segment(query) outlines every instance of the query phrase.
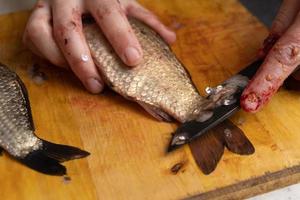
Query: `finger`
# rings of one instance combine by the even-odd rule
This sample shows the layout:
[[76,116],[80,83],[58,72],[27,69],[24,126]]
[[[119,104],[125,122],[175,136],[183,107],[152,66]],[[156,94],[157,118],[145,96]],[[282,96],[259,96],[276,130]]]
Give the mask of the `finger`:
[[124,12],[119,4],[116,0],[90,0],[88,5],[91,12],[94,17],[101,28],[104,34],[107,38],[111,44],[118,55],[119,55],[123,62],[129,66],[134,66],[138,64],[142,61],[142,50],[140,45],[130,25]]
[[40,53],[38,49],[32,42],[26,34],[24,34],[23,37],[23,42],[28,49],[33,53],[38,56],[45,59],[45,56]]
[[284,0],[273,23],[270,31],[270,35],[265,40],[263,44],[263,48],[261,49],[259,53],[259,57],[265,57],[267,54],[271,49],[276,42],[280,37],[288,28],[293,22],[298,13],[300,9],[300,5],[299,0]]
[[151,27],[168,43],[170,44],[175,42],[176,38],[176,34],[165,26],[165,25],[161,23],[159,19],[152,13],[148,10],[143,7],[137,3],[132,4],[134,5],[130,5],[127,11],[128,15],[129,15],[138,19],[149,25]]
[[294,23],[285,33],[278,41],[271,50],[267,56],[264,62],[255,76],[243,93],[241,100],[241,106],[247,111],[251,112],[255,112],[259,110],[262,106],[266,104],[269,100],[283,83],[286,78],[295,70],[300,63],[300,16],[298,15]]
[[78,0],[54,0],[53,3],[53,17],[54,35],[57,42],[72,70],[77,76],[88,90],[93,93],[99,93],[103,88],[103,83],[92,59],[91,58],[90,52],[84,37],[82,30],[82,25],[81,16],[82,10],[80,9],[82,6]]
[[38,1],[34,11],[33,11],[29,20],[26,26],[25,32],[23,37],[23,41],[25,45],[26,45],[36,54],[43,57],[48,60],[55,65],[63,67],[67,66],[66,62],[52,35],[52,30],[51,26],[49,22],[51,18],[50,6],[47,2],[43,1]]
[[300,5],[299,0],[284,0],[278,12],[277,16],[276,16],[271,29],[271,33],[281,35],[284,33],[293,22],[295,19],[300,9]]

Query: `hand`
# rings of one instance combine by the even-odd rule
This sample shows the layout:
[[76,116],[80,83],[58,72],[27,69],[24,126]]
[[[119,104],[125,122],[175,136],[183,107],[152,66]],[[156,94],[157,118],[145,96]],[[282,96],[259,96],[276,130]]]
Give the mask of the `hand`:
[[266,56],[264,62],[243,93],[241,99],[241,105],[244,110],[250,112],[255,112],[262,108],[276,92],[288,76],[295,71],[300,62],[300,0],[284,0],[282,5],[272,26],[269,37],[265,40],[264,45],[260,53],[260,56]]
[[174,42],[176,38],[175,34],[164,26],[152,13],[143,7],[134,0],[39,0],[34,9],[27,24],[23,38],[24,43],[36,54],[48,60],[55,65],[62,67],[69,66],[89,91],[93,93],[99,93],[103,88],[104,84],[93,61],[82,30],[82,14],[90,13],[95,19],[117,53],[126,65],[130,66],[134,66],[141,62],[143,53],[140,45],[128,21],[126,16],[132,16],[142,21],[150,26],[155,30],[169,43]]

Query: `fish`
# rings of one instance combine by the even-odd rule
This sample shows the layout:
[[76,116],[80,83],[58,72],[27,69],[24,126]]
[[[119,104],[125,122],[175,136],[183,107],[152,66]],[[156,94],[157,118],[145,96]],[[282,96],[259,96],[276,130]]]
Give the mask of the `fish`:
[[66,167],[61,164],[61,162],[85,157],[89,155],[89,152],[80,149],[75,147],[53,143],[39,138],[36,134],[27,90],[24,84],[18,75],[3,64],[0,64],[0,145],[1,149],[7,152],[10,156],[26,166],[32,169],[45,174],[61,176],[67,174]]
[[[204,122],[211,118],[214,113],[214,109],[223,105],[232,105],[236,103],[234,98],[237,92],[249,82],[240,76],[233,77],[221,85],[214,88],[208,88],[206,96],[201,96],[192,80],[188,71],[172,51],[172,50],[156,32],[143,23],[133,18],[128,18],[130,24],[143,50],[143,61],[133,68],[126,66],[118,56],[95,21],[90,18],[86,18],[83,29],[86,41],[89,47],[94,62],[108,87],[125,98],[137,103],[145,109],[150,114],[159,120],[168,122],[176,120],[183,125],[187,124],[188,126],[186,130],[195,131],[195,127],[188,125],[190,121]],[[211,173],[215,168],[223,153],[225,145],[230,149],[234,149],[236,153],[241,154],[245,152],[253,153],[253,147],[248,139],[238,134],[232,134],[231,142],[225,142],[224,130],[220,131],[220,127],[227,127],[229,122],[225,121],[215,128],[213,128],[203,137],[197,138],[192,144],[193,150],[198,149],[195,153],[195,157],[201,170],[207,174]],[[200,150],[203,154],[196,155]],[[166,152],[170,152],[168,147]],[[236,126],[232,125],[231,128]]]
[[219,92],[215,92],[206,97],[201,96],[194,84],[189,73],[173,52],[166,42],[153,30],[143,23],[133,18],[128,18],[129,22],[143,49],[143,61],[132,69],[122,62],[98,26],[90,20],[85,22],[84,27],[84,34],[92,56],[95,63],[106,84],[110,88],[124,97],[139,104],[149,113],[159,120],[169,121],[176,120],[181,123],[185,123],[194,120],[202,122],[210,118],[213,114],[213,109],[228,102],[238,88],[235,82],[239,83],[242,81],[230,81],[222,86],[222,88],[215,88]]
[[196,119],[202,121],[210,117],[211,113],[210,111],[214,105],[212,101],[201,96],[192,81],[190,75],[181,62],[176,57],[170,48],[156,32],[141,22],[129,17],[129,21],[143,49],[143,61],[132,69],[125,65],[117,55],[108,41],[96,24],[91,23],[84,25],[84,33],[94,61],[106,84],[110,88],[124,97],[139,104],[149,113],[159,120],[170,121],[174,119],[182,123]]

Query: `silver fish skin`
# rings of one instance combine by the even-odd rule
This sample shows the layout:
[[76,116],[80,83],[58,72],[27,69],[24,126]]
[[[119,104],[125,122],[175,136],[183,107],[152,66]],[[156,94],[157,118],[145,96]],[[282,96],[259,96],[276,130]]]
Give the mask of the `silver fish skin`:
[[15,73],[5,66],[0,63],[0,147],[3,149],[13,157],[29,167],[40,172],[51,175],[62,175],[66,174],[66,169],[59,162],[87,156],[89,153],[81,150],[77,148],[64,145],[61,145],[48,142],[37,137],[34,133],[34,127],[27,91],[23,83],[16,73]]
[[0,146],[7,151],[10,155],[21,158],[25,157],[28,153],[38,149],[42,147],[42,141],[34,135],[33,130],[34,130],[33,125],[30,114],[29,108],[26,104],[27,100],[25,95],[22,90],[22,87],[17,78],[16,74],[11,71],[6,67],[0,65],[0,131]]
[[84,31],[88,45],[89,45],[93,59],[108,86],[115,91],[125,97],[140,104],[152,115],[159,119],[163,119],[169,121],[172,117],[182,123],[192,120],[198,119],[203,121],[210,117],[212,114],[209,110],[214,106],[213,102],[199,95],[197,90],[191,80],[190,76],[184,67],[172,52],[168,45],[163,41],[159,35],[147,26],[140,22],[134,19],[128,19],[143,49],[143,62],[137,66],[133,68],[126,66],[117,55],[99,28],[96,24],[89,24],[84,27]]

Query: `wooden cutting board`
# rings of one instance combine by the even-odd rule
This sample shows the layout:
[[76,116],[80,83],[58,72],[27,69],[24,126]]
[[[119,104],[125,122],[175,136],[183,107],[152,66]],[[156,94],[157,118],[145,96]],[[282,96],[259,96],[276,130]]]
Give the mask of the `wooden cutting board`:
[[[170,133],[176,129],[176,124],[158,122],[137,105],[109,91],[99,95],[91,95],[85,91],[78,81],[71,73],[50,66],[42,67],[48,78],[44,85],[36,85],[29,77],[27,71],[37,60],[21,44],[21,37],[29,12],[21,12],[0,17],[0,60],[17,71],[24,81],[29,91],[37,134],[41,137],[54,142],[78,146],[92,153],[88,158],[65,163],[72,180],[68,183],[63,182],[62,178],[42,175],[23,166],[6,155],[0,158],[1,199],[54,199],[89,199],[180,199],[184,198],[207,199],[213,198],[226,199],[237,199],[247,197],[296,182],[300,180],[300,147],[300,94],[289,92],[282,89],[262,112],[254,115],[239,112],[231,120],[236,123],[242,118],[246,122],[239,126],[246,134],[256,147],[256,154],[245,157],[226,152],[215,172],[208,176],[203,175],[195,163],[188,146],[168,155],[164,154],[170,138]],[[267,29],[236,0],[187,0],[142,0],[141,3],[158,14],[167,25],[177,28],[178,39],[173,48],[176,54],[189,70],[199,90],[203,91],[206,86],[218,84],[244,67],[254,59],[256,53],[267,33]],[[185,162],[183,168],[175,175],[169,171],[177,162]]]

